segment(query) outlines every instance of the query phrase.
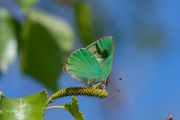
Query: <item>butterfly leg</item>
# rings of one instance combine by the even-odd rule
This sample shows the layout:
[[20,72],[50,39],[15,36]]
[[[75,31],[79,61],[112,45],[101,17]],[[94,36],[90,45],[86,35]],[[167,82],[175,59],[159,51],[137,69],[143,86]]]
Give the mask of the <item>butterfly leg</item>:
[[92,88],[100,88],[99,85],[100,87],[100,83],[93,85]]
[[105,85],[101,85],[101,89],[104,90],[105,90]]
[[97,84],[92,86],[93,88],[97,88],[100,89],[105,90],[105,85],[101,83],[99,83]]

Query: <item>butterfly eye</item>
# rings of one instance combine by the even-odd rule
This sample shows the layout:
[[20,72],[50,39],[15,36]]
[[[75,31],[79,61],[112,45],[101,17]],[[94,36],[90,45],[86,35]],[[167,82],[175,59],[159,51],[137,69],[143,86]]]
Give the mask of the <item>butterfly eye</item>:
[[110,80],[108,78],[105,83],[106,86],[109,86],[110,82]]

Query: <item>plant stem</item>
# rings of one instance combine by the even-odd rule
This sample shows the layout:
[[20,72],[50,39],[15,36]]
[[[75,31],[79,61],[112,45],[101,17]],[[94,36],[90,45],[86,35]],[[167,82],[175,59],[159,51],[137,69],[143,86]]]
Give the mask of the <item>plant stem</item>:
[[57,108],[65,109],[64,108],[64,106],[49,106],[51,107],[47,107],[46,110]]

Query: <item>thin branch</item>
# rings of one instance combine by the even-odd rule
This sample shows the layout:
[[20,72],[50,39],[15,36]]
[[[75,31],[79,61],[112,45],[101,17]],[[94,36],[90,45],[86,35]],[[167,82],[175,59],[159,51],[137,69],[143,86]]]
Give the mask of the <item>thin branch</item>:
[[47,107],[46,110],[58,108],[64,109],[64,106],[49,106],[51,107]]

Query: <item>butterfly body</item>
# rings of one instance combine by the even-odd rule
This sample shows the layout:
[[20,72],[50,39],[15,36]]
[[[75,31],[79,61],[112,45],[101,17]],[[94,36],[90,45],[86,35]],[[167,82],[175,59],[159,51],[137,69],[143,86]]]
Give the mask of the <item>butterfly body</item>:
[[111,71],[113,58],[114,50],[114,41],[112,37],[108,36],[109,37],[105,37],[93,43],[85,48],[81,48],[75,51],[71,54],[67,60],[65,67],[64,65],[64,70],[66,71],[73,77],[79,81],[86,84],[88,87],[99,88],[104,89],[105,85],[108,85],[109,82],[107,82]]

